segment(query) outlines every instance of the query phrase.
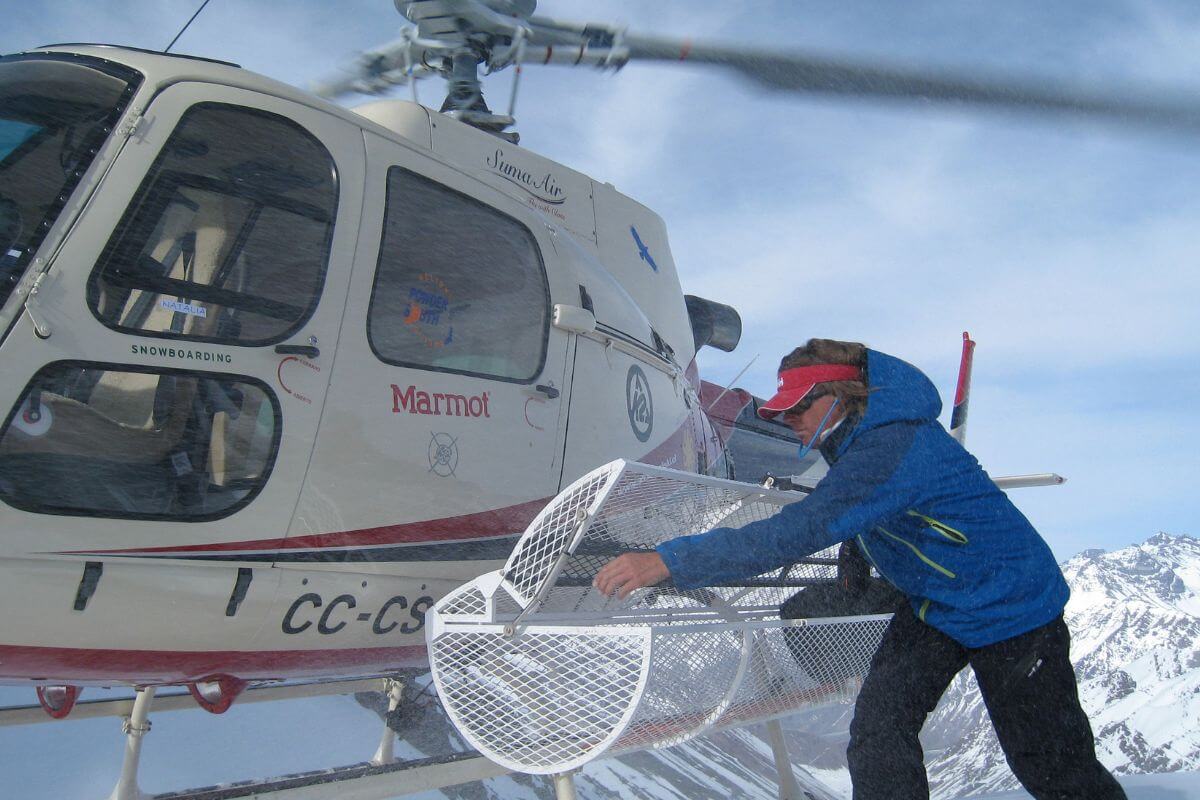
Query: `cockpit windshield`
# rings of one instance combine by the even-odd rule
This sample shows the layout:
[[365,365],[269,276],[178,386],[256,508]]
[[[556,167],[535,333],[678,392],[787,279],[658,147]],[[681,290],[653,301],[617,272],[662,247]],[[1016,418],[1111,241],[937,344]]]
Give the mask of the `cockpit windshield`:
[[66,55],[36,54],[0,58],[0,307],[7,300],[66,201],[123,112],[140,78],[134,71],[96,59]]

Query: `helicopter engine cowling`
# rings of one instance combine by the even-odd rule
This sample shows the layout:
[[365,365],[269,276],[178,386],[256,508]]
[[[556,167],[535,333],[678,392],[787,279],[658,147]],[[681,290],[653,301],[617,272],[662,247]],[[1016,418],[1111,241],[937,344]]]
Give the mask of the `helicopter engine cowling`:
[[693,295],[685,295],[685,302],[694,340],[696,351],[706,345],[711,346],[726,352],[733,352],[740,340],[742,325],[740,316],[736,310],[730,306]]

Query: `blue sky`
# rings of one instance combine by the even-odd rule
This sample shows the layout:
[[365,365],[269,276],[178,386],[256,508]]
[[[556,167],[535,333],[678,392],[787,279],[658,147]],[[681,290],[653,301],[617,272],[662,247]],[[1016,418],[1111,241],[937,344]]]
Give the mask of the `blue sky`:
[[[517,111],[523,145],[615,185],[665,217],[685,290],[738,307],[745,323],[742,345],[732,354],[704,351],[700,365],[706,378],[723,384],[759,355],[739,384],[759,393],[770,390],[779,355],[811,336],[856,339],[920,365],[951,399],[963,329],[979,340],[968,444],[993,475],[1052,470],[1070,478],[1064,487],[1015,491],[1014,498],[1063,559],[1087,547],[1115,548],[1157,532],[1197,533],[1200,422],[1192,411],[1200,380],[1197,336],[1200,140],[1138,129],[1003,114],[783,97],[699,67],[631,65],[615,75],[560,67],[527,70]],[[623,22],[633,29],[932,65],[1112,84],[1200,88],[1200,6],[1187,2],[844,2],[661,0],[654,2],[541,2],[541,13],[566,19]],[[220,58],[298,85],[316,79],[361,49],[394,38],[402,20],[387,0],[277,3],[213,0],[175,50]],[[173,0],[19,3],[1,0],[0,52],[60,41],[108,41],[161,49],[198,4]],[[506,107],[510,73],[487,82],[493,107]],[[441,86],[429,80],[419,87],[427,104],[440,103]]]

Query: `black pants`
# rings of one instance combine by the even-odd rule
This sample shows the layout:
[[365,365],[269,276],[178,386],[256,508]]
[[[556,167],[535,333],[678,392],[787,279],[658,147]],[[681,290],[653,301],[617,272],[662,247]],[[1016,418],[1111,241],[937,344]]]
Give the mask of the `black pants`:
[[1010,768],[1028,792],[1039,800],[1125,800],[1125,792],[1096,758],[1090,724],[1079,704],[1075,676],[1068,656],[1070,635],[1061,617],[1035,630],[983,648],[966,648],[939,631],[917,619],[906,603],[897,611],[872,662],[856,704],[848,753],[854,800],[926,800],[930,794],[918,733],[955,675],[969,663],[973,668],[985,703]]

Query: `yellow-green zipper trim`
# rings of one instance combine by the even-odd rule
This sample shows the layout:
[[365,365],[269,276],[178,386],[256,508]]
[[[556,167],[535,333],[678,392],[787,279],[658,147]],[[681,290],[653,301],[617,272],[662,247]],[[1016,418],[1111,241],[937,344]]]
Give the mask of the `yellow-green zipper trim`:
[[890,538],[907,546],[922,561],[942,574],[952,579],[957,578],[955,574],[941,565],[926,556],[921,550],[911,543],[881,527],[877,527],[876,529]]
[[880,568],[875,560],[866,544],[864,537],[859,533],[856,538],[868,560],[875,569],[886,579],[886,576]]
[[923,602],[920,607],[918,613],[918,618],[923,622],[925,621],[926,613],[930,605],[931,601],[927,597]]
[[935,519],[928,516],[909,509],[906,513],[911,516],[919,518],[928,524],[931,528],[944,537],[958,544],[968,544],[968,539],[965,534]]

